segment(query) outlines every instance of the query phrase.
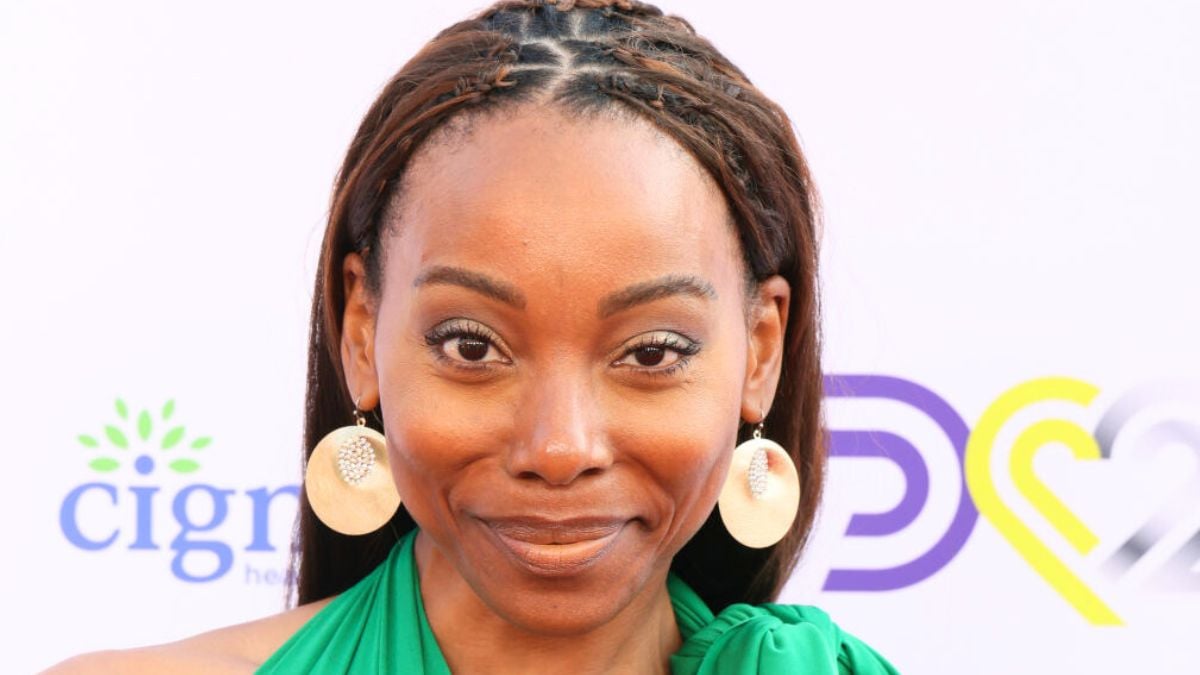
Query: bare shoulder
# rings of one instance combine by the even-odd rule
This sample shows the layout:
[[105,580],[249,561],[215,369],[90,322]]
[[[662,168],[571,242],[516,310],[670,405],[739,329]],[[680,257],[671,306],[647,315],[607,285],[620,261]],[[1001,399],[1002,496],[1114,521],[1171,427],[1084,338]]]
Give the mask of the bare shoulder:
[[194,673],[251,673],[313,616],[327,605],[333,598],[328,598],[271,616],[214,630],[175,642],[136,649],[100,651],[77,656],[53,666],[44,672],[55,675],[70,675],[76,673],[158,673],[170,671],[175,675]]

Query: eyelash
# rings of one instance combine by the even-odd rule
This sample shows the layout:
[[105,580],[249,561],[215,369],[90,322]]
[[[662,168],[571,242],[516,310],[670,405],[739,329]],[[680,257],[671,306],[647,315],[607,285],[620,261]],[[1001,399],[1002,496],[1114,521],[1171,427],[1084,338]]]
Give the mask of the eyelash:
[[[454,359],[446,355],[442,349],[448,340],[456,338],[469,338],[484,342],[501,353],[494,334],[477,323],[461,319],[455,319],[435,326],[424,338],[435,358],[465,371],[476,372],[489,370],[494,366],[490,361],[472,364]],[[676,375],[689,365],[692,357],[700,351],[702,345],[699,341],[674,333],[659,331],[645,336],[635,344],[624,350],[614,363],[620,362],[641,349],[655,347],[675,352],[679,358],[669,366],[662,368],[631,366],[634,371],[653,377],[668,377]]]
[[622,361],[639,350],[649,347],[661,348],[678,354],[678,359],[669,366],[662,368],[635,366],[631,367],[636,371],[655,377],[670,377],[685,369],[690,363],[691,357],[700,351],[701,345],[698,341],[675,334],[660,331],[642,337],[638,342],[625,350],[616,362]]
[[484,362],[472,364],[454,359],[446,355],[443,350],[444,343],[453,338],[468,338],[487,343],[489,347],[503,353],[496,344],[497,340],[494,334],[479,324],[462,319],[455,319],[435,326],[424,338],[434,356],[440,361],[461,369],[467,371],[475,372],[488,370],[492,367],[492,363]]

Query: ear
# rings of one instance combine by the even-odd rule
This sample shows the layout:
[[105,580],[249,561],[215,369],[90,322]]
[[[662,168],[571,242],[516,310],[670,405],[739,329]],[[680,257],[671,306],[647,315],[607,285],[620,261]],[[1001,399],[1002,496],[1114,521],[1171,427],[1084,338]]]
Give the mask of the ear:
[[785,335],[790,297],[790,285],[782,276],[775,275],[759,283],[749,314],[747,350],[747,367],[742,396],[741,415],[744,420],[758,422],[770,410],[777,388],[782,367]]
[[375,310],[366,286],[365,265],[359,253],[351,252],[343,259],[342,276],[345,304],[342,323],[340,351],[344,374],[351,397],[358,399],[356,404],[361,411],[375,409],[379,399],[379,386],[376,372],[374,354]]

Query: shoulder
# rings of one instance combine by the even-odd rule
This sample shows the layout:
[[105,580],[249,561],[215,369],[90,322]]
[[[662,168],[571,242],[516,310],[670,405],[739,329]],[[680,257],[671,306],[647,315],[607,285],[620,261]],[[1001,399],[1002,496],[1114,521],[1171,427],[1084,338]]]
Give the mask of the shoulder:
[[100,651],[77,656],[55,665],[44,672],[56,675],[69,675],[77,673],[158,673],[170,671],[175,675],[185,675],[189,673],[241,673],[254,671],[311,618],[334,599],[327,598],[271,616],[210,631],[172,643],[132,649]]

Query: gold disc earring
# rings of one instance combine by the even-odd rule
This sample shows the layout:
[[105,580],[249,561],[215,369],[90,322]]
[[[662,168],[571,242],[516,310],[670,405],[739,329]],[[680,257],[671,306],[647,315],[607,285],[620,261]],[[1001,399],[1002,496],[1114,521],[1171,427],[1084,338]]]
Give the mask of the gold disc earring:
[[346,535],[361,535],[377,530],[389,521],[401,503],[390,469],[385,437],[367,425],[355,399],[354,415],[357,423],[332,430],[318,443],[308,459],[305,475],[305,489],[309,503],[317,517],[329,528]]
[[728,476],[719,497],[718,506],[722,521],[732,537],[740,543],[751,548],[764,548],[777,543],[790,531],[798,511],[800,492],[799,478],[794,464],[784,448],[777,443],[762,436],[764,422],[760,420],[751,438],[734,448]]

